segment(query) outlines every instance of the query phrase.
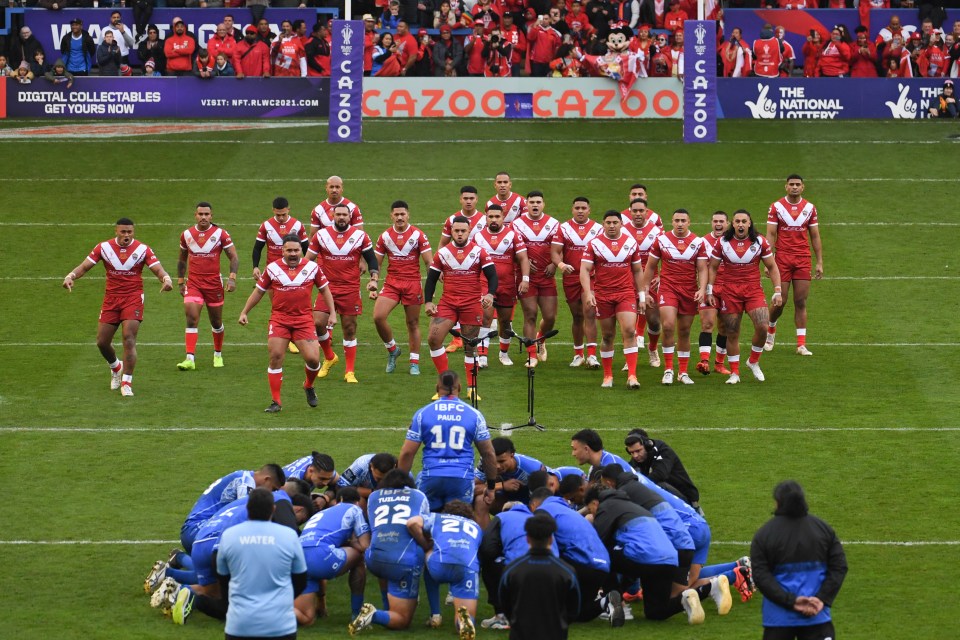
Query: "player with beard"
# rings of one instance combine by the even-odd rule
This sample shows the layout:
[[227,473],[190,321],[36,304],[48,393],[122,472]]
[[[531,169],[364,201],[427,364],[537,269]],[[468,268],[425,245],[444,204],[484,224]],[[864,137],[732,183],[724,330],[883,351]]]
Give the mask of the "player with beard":
[[[816,207],[802,196],[805,187],[803,178],[795,173],[787,177],[786,188],[787,195],[771,205],[768,212],[766,237],[770,246],[775,249],[775,257],[784,288],[783,297],[789,295],[791,281],[794,288],[794,316],[797,338],[796,354],[804,356],[813,355],[806,347],[806,333],[807,319],[806,300],[809,294],[811,276],[810,259],[810,244],[817,259],[812,277],[819,281],[823,275],[822,246],[818,223],[818,215]],[[764,350],[769,351],[773,349],[775,341],[776,324],[784,309],[783,305],[776,306],[771,303],[769,310],[770,322]]]
[[[461,210],[453,214],[446,219],[443,225],[439,248],[442,248],[452,240],[452,222],[458,216],[462,216],[468,219],[469,225],[469,232],[468,239],[472,241],[475,235],[482,229],[485,222],[485,213],[477,210],[478,192],[476,188],[470,185],[466,185],[460,188],[460,196]],[[458,337],[454,337],[446,348],[446,353],[452,353],[463,347],[462,340]],[[459,323],[453,327],[459,331]]]
[[[318,401],[313,385],[320,369],[319,354],[316,331],[311,312],[311,291],[315,285],[329,308],[334,305],[327,279],[319,265],[303,257],[299,236],[291,234],[284,238],[283,259],[269,264],[247,300],[239,318],[239,325],[248,325],[248,314],[260,301],[269,290],[275,292],[271,298],[272,308],[268,333],[268,347],[269,355],[268,378],[273,402],[264,412],[277,413],[282,410],[280,395],[283,377],[282,367],[287,346],[290,341],[296,342],[305,363],[305,380],[304,387],[308,404],[316,408]],[[335,312],[328,320],[332,327],[337,322]]]
[[[559,221],[544,213],[545,204],[543,193],[539,191],[531,191],[527,197],[528,212],[516,218],[512,223],[513,227],[526,244],[527,254],[530,264],[530,285],[526,292],[520,294],[521,307],[524,317],[524,335],[528,336],[536,333],[537,339],[552,330],[556,321],[557,307],[557,293],[555,277],[556,267],[552,260],[552,242],[559,226]],[[529,348],[528,366],[536,366],[536,361],[547,361],[547,349],[544,342],[540,342]],[[537,323],[538,308],[543,316],[538,327]]]
[[[604,215],[602,234],[588,243],[581,260],[580,279],[583,290],[584,304],[595,308],[602,336],[601,353],[603,376],[601,387],[613,388],[613,373],[612,369],[614,333],[616,324],[620,325],[624,353],[628,368],[627,385],[629,389],[639,389],[640,384],[636,377],[637,344],[636,339],[637,305],[637,291],[641,290],[641,281],[643,273],[638,243],[632,235],[623,232],[620,213],[609,209]],[[595,283],[591,279],[591,271],[595,272]]]
[[[623,222],[624,230],[634,236],[639,245],[642,267],[645,268],[651,248],[662,231],[660,219],[655,213],[651,215],[647,207],[647,202],[642,196],[632,200],[628,211],[630,217]],[[659,309],[655,302],[654,294],[654,303],[638,310],[636,330],[638,346],[638,350],[643,348],[643,336],[644,330],[648,331],[649,342],[647,348],[650,367],[660,367],[660,360],[657,349],[657,345],[660,335],[660,322]],[[658,280],[656,277],[650,286],[655,294],[658,284]]]
[[[425,313],[432,318],[428,338],[432,358],[439,374],[448,370],[447,352],[443,347],[443,338],[456,323],[461,323],[461,331],[464,336],[472,339],[478,335],[485,309],[491,307],[498,289],[498,277],[494,263],[482,248],[469,240],[471,226],[469,218],[457,215],[452,222],[450,231],[452,241],[438,250],[429,269],[425,286]],[[471,398],[476,395],[476,381],[473,370],[474,348],[464,345],[464,363],[468,384],[468,393]],[[432,302],[441,274],[445,280],[439,305]],[[482,283],[486,278],[486,293]]]
[[[499,360],[505,367],[514,365],[509,356],[510,341],[512,333],[512,315],[519,295],[523,295],[528,289],[530,281],[527,249],[522,237],[512,228],[504,223],[504,213],[499,204],[489,204],[486,214],[486,227],[473,237],[477,245],[484,249],[493,262],[497,270],[498,282],[497,294],[491,307],[484,309],[483,326],[489,333],[495,310],[498,322],[499,344]],[[478,348],[479,366],[484,369],[487,365],[489,337]],[[533,338],[533,330],[524,324],[524,334],[526,338]],[[520,272],[519,285],[516,271],[517,266]],[[531,360],[527,359],[530,367]]]
[[[699,305],[699,314],[701,326],[701,332],[699,336],[699,344],[700,360],[696,366],[697,371],[706,376],[710,373],[710,354],[713,328],[717,326],[717,307],[713,305],[705,298]],[[708,254],[715,249],[720,239],[729,226],[729,220],[727,214],[722,211],[715,211],[711,218],[711,232],[703,237],[708,245],[707,249]],[[723,323],[718,326],[717,344],[715,371],[728,376],[731,372],[724,367],[724,361],[727,351],[726,345],[727,339]],[[722,291],[722,283],[725,267],[721,262],[713,287],[716,299],[720,299]]]
[[663,262],[657,294],[663,333],[664,373],[661,384],[670,385],[674,380],[673,362],[675,349],[679,363],[679,382],[689,385],[694,384],[687,371],[690,352],[690,332],[693,320],[703,293],[697,284],[706,282],[707,257],[705,240],[689,231],[690,217],[688,210],[680,208],[675,211],[672,220],[673,230],[660,235],[652,247],[639,290],[640,305],[647,304],[647,288],[656,276],[658,265]]
[[[359,292],[361,258],[366,261],[369,274],[367,291],[376,291],[379,278],[379,268],[371,240],[362,229],[351,225],[351,211],[349,206],[342,203],[333,208],[334,226],[321,228],[312,238],[306,257],[310,261],[319,257],[318,263],[322,265],[329,281],[337,314],[341,317],[344,349],[346,361],[344,379],[347,383],[358,383],[355,373],[357,316],[362,312],[362,303]],[[331,344],[332,338],[328,323],[332,307],[328,306],[326,299],[318,298],[313,312],[321,347],[324,353],[324,362],[317,377],[324,378],[339,359],[333,351]]]
[[[732,226],[726,230],[712,250],[707,283],[704,288],[708,302],[715,306],[719,304],[720,316],[728,337],[728,353],[732,372],[726,383],[733,384],[739,383],[739,341],[740,325],[744,310],[750,316],[754,329],[750,356],[747,365],[756,379],[761,382],[765,379],[759,366],[769,323],[767,305],[762,286],[758,266],[762,260],[774,285],[774,292],[770,304],[772,308],[779,308],[783,303],[779,270],[767,239],[756,232],[751,216],[746,210],[740,209],[734,213]],[[724,285],[718,301],[715,282],[719,271],[725,265]]]
[[406,201],[398,200],[390,205],[393,225],[381,234],[374,249],[377,258],[378,268],[382,269],[384,257],[389,257],[390,267],[381,292],[371,291],[368,296],[376,301],[374,308],[374,322],[376,329],[388,352],[387,373],[393,373],[401,350],[394,340],[392,330],[388,322],[389,314],[399,305],[403,306],[408,336],[410,375],[419,375],[419,351],[421,343],[419,320],[423,297],[419,263],[420,259],[428,269],[433,255],[428,238],[421,230],[409,223],[409,209]]
[[[574,355],[569,367],[579,367],[585,364],[594,370],[601,366],[596,356],[596,317],[594,308],[583,304],[582,295],[583,291],[580,282],[580,271],[581,259],[588,243],[603,232],[602,225],[590,219],[590,203],[586,197],[580,196],[574,198],[572,205],[572,218],[559,225],[551,244],[551,257],[556,269],[562,273],[562,281],[566,301],[572,316],[572,328]],[[586,346],[586,360],[584,356],[584,346]]]
[[512,182],[509,174],[504,171],[496,175],[494,184],[496,192],[494,196],[487,201],[486,206],[488,211],[490,206],[495,204],[500,206],[503,212],[505,225],[511,223],[519,216],[528,212],[528,206],[525,198],[517,193],[512,192]]

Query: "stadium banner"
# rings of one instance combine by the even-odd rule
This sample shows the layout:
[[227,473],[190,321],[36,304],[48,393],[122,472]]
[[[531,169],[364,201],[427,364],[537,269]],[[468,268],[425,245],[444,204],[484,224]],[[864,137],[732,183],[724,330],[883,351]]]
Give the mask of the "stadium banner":
[[[758,38],[763,25],[768,23],[775,27],[783,26],[785,30],[785,39],[793,46],[798,66],[802,67],[803,63],[802,49],[811,30],[818,29],[826,42],[833,27],[840,24],[845,25],[853,38],[855,28],[862,23],[857,9],[824,9],[802,10],[764,9],[726,9],[724,13],[724,32],[728,36],[733,28],[740,28],[746,43],[750,45]],[[871,41],[875,41],[881,29],[888,25],[891,17],[895,15],[899,17],[905,34],[921,28],[917,10],[902,10],[872,9],[869,13],[869,31]],[[952,29],[953,22],[960,19],[960,9],[949,9],[943,25],[946,33]]]
[[442,77],[390,78],[364,78],[363,115],[368,118],[503,118],[508,115],[504,95],[517,94],[531,94],[532,118],[606,119],[617,118],[679,118],[682,110],[681,85],[673,78],[641,79],[635,83],[626,101],[621,103],[617,83],[605,78],[446,78]]
[[330,122],[328,137],[328,142],[362,142],[362,116],[361,105],[362,101],[364,53],[364,23],[360,20],[338,20],[333,23],[332,31],[330,92],[329,103]]
[[[58,11],[51,11],[40,9],[28,9],[23,12],[24,23],[40,41],[47,55],[47,62],[52,64],[59,55],[61,39],[70,31],[70,21],[79,17],[83,22],[83,27],[99,45],[103,28],[109,25],[112,12],[120,11],[125,28],[136,38],[134,17],[132,8],[117,8],[112,11],[106,9],[66,9]],[[150,22],[158,27],[159,37],[163,39],[172,34],[171,22],[176,16],[183,20],[189,33],[195,36],[199,46],[206,48],[208,42],[216,33],[216,28],[226,15],[234,15],[236,28],[242,31],[249,25],[250,11],[244,8],[233,9],[222,7],[218,8],[190,9],[154,8]],[[277,8],[267,8],[264,17],[270,22],[273,33],[280,33],[280,23],[284,20],[304,19],[310,27],[317,21],[317,9]],[[140,65],[136,47],[130,49],[130,64],[136,66]]]
[[19,84],[12,78],[3,79],[6,87],[6,118],[224,118],[327,117],[329,104],[329,79],[325,78],[221,78],[204,80],[192,77],[167,78],[85,77],[75,79],[70,88],[41,79],[29,84]]
[[683,96],[685,105],[683,123],[684,143],[708,143],[717,141],[716,104],[717,81],[716,48],[716,22],[688,20],[684,22],[684,64],[687,71],[685,75]]
[[746,78],[742,79],[725,79],[719,83],[718,104],[718,116],[729,119],[914,119],[929,117],[928,110],[942,90],[943,79],[911,79],[907,80],[867,78],[778,78],[772,79]]

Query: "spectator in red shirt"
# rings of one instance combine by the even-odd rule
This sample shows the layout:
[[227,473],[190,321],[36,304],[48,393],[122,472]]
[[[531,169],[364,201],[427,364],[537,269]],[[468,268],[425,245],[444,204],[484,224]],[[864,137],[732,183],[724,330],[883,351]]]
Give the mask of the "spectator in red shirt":
[[791,44],[785,38],[785,28],[782,26],[777,26],[774,30],[775,35],[780,45],[782,61],[780,68],[780,77],[791,77],[796,61],[795,51]]
[[566,15],[564,19],[569,29],[569,33],[578,46],[582,47],[589,41],[591,36],[596,31],[590,23],[587,15],[582,9],[582,5],[580,0],[573,0],[570,11]]
[[244,37],[236,46],[233,58],[233,65],[237,78],[242,78],[246,76],[257,77],[270,77],[270,52],[268,46],[258,38],[257,28],[251,25],[246,28]]
[[376,31],[376,21],[372,15],[368,13],[363,15],[364,27],[364,76],[370,76],[373,66],[373,57],[374,49],[378,41],[378,35]]
[[687,13],[680,9],[680,0],[670,0],[670,11],[664,16],[663,28],[673,33],[677,29],[682,27],[684,21],[688,19]]
[[408,22],[401,19],[398,23],[395,38],[399,60],[401,66],[400,75],[405,77],[416,62],[419,46],[415,37],[410,33]]
[[549,16],[543,16],[541,20],[529,29],[527,38],[531,45],[530,58],[531,76],[544,77],[551,74],[550,63],[555,57],[563,38],[558,30],[552,26]]
[[941,41],[939,33],[935,31],[930,34],[928,44],[922,51],[918,60],[918,64],[922,77],[928,77],[935,78],[944,77],[946,70],[951,63]]
[[759,38],[754,41],[752,49],[754,60],[753,70],[756,76],[770,78],[779,77],[782,54],[779,40],[775,37],[771,24],[765,24],[761,30]]
[[207,48],[212,58],[215,60],[217,56],[221,52],[225,54],[228,60],[232,59],[235,47],[237,43],[232,34],[228,33],[226,25],[223,23],[217,24],[216,34],[208,40]]
[[473,27],[473,33],[465,38],[464,45],[464,51],[467,61],[467,75],[472,76],[480,76],[484,75],[485,63],[483,56],[484,44],[484,27],[482,23],[476,23]]
[[804,57],[804,77],[816,77],[816,73],[822,48],[822,37],[819,31],[814,29],[810,32],[802,49],[802,53]]
[[876,47],[868,38],[868,30],[862,26],[858,26],[855,31],[856,35],[856,41],[851,48],[850,73],[851,77],[860,77],[864,78],[877,77],[877,56]]
[[818,65],[817,73],[818,77],[844,77],[849,76],[850,69],[849,64],[851,56],[849,45],[842,41],[842,31],[838,28],[834,28],[831,32],[831,40],[823,47]]
[[511,75],[511,65],[512,45],[503,41],[499,30],[494,30],[485,44],[482,54],[485,61],[484,75],[487,77],[507,77]]
[[512,45],[511,61],[511,75],[518,76],[520,71],[523,67],[523,59],[528,46],[526,37],[522,30],[514,24],[514,17],[512,13],[505,13],[502,18],[503,22],[500,32],[501,37],[504,43]]
[[192,56],[196,47],[196,41],[186,33],[186,27],[182,20],[175,18],[173,25],[174,33],[166,38],[164,45],[164,54],[167,61],[167,70],[170,75],[192,75]]
[[742,36],[742,32],[740,28],[733,28],[731,34],[729,41],[722,48],[722,58],[724,69],[724,77],[746,77],[750,75],[752,68],[752,57],[750,49],[743,40]]

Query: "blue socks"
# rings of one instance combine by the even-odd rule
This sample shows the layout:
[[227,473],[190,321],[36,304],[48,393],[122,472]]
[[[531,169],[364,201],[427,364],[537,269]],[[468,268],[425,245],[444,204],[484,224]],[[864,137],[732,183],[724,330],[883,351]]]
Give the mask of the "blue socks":
[[737,562],[728,563],[706,566],[704,566],[701,570],[699,578],[710,578],[724,573],[728,578],[729,582],[731,586],[735,583],[736,575]]
[[352,614],[354,618],[359,614],[360,610],[364,602],[364,595],[362,594],[354,595],[356,594],[351,594],[350,599]]
[[372,622],[379,625],[383,626],[387,626],[390,622],[390,618],[389,611],[381,610],[377,610],[374,614],[372,618]]
[[429,572],[424,572],[424,579],[426,592],[431,615],[437,615],[441,614],[441,608],[439,590],[439,584],[430,576]]

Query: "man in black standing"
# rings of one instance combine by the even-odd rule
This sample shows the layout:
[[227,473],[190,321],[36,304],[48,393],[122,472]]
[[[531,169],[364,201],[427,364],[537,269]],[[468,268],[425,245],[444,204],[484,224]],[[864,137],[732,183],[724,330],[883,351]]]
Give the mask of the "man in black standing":
[[528,519],[524,526],[530,548],[529,552],[512,563],[504,570],[499,589],[499,599],[504,612],[510,623],[510,640],[567,640],[569,622],[577,619],[579,612],[580,593],[575,571],[572,567],[554,555],[551,549],[557,525],[553,517],[545,513],[539,513]]

